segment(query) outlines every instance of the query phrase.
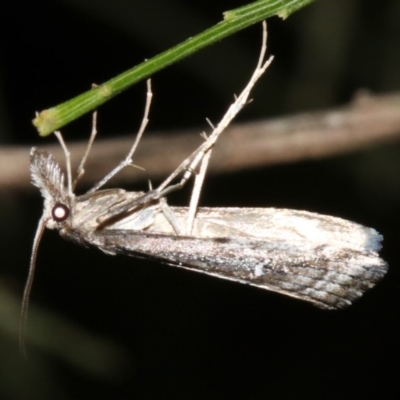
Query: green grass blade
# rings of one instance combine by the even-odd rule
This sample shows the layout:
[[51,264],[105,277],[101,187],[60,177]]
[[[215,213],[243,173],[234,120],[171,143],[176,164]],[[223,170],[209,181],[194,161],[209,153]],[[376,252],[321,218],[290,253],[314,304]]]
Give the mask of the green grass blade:
[[40,112],[33,122],[41,136],[46,136],[84,114],[93,110],[102,104],[141,80],[145,79],[163,68],[184,58],[193,53],[249,26],[275,15],[285,18],[294,12],[315,0],[259,0],[244,6],[224,13],[224,20],[203,32],[187,40],[119,75],[93,89],[86,92],[55,107]]

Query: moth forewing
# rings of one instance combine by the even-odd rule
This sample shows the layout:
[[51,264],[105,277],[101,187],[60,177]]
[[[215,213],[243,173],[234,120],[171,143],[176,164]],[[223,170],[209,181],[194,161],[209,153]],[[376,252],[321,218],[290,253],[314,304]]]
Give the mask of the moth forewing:
[[[249,208],[199,208],[191,236],[176,235],[159,206],[153,205],[125,217],[102,229],[87,229],[83,226],[70,230],[68,226],[60,230],[61,235],[78,243],[96,247],[108,253],[121,254],[158,259],[164,263],[255,286],[311,302],[320,307],[330,309],[346,307],[382,278],[388,266],[378,255],[381,237],[375,230],[339,218],[301,211],[269,208],[265,209]],[[179,223],[187,219],[188,208],[171,207]]]

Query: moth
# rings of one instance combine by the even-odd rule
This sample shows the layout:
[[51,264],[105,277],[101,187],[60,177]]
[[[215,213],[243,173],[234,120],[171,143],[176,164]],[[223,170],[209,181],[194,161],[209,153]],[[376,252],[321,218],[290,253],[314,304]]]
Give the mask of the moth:
[[[266,34],[264,30],[263,47],[256,70],[245,89],[232,105],[209,137],[157,188],[142,192],[129,192],[122,189],[99,189],[103,184],[132,161],[132,155],[147,123],[149,100],[139,134],[126,159],[89,192],[79,196],[74,195],[68,151],[59,132],[57,134],[67,158],[67,186],[60,167],[50,153],[32,147],[30,158],[32,182],[39,188],[44,199],[44,209],[34,241],[30,271],[23,299],[20,339],[24,334],[29,294],[31,288],[38,244],[45,228],[58,230],[62,237],[83,246],[97,248],[108,254],[121,254],[143,258],[152,258],[164,263],[276,292],[309,302],[323,309],[335,309],[347,307],[381,279],[387,271],[387,265],[378,255],[383,237],[373,229],[340,218],[304,211],[270,208],[198,208],[198,198],[212,148],[220,134],[246,103],[251,89],[272,60],[264,61]],[[190,207],[170,207],[166,200],[169,193],[182,187],[192,175],[196,177]],[[170,183],[181,174],[181,180],[176,184]],[[147,98],[151,98],[150,85]]]
[[[31,166],[33,175],[45,199],[44,219],[48,229],[57,229],[63,238],[87,247],[95,247],[109,254],[122,254],[145,258],[157,259],[164,263],[255,286],[311,302],[319,307],[330,309],[346,307],[382,278],[386,271],[386,263],[377,255],[382,237],[373,229],[338,218],[304,211],[270,208],[198,208],[191,235],[176,233],[159,200],[145,200],[147,193],[137,192],[127,192],[121,189],[100,190],[90,194],[71,198],[63,184],[63,176],[57,163],[49,153],[33,148],[31,154]],[[188,207],[169,207],[178,225],[183,227],[188,216]]]

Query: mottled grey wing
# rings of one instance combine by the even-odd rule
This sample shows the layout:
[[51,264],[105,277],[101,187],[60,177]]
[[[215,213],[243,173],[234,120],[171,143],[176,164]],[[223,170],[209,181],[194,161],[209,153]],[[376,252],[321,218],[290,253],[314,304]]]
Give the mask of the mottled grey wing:
[[[311,302],[315,305],[327,309],[342,308],[348,306],[368,289],[374,286],[386,273],[387,266],[374,250],[368,249],[363,250],[310,242],[299,240],[288,241],[279,239],[238,237],[202,238],[111,229],[92,233],[86,239],[87,243],[110,252],[133,256],[159,259],[164,263],[255,286]],[[378,243],[381,237],[371,229],[376,237],[370,239]]]

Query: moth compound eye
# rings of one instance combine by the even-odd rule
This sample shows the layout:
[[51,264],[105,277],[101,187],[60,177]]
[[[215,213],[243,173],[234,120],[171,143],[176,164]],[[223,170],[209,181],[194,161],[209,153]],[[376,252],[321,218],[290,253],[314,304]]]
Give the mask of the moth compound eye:
[[65,221],[68,217],[70,212],[69,208],[66,205],[59,203],[55,205],[52,210],[52,218],[57,222],[61,222]]

